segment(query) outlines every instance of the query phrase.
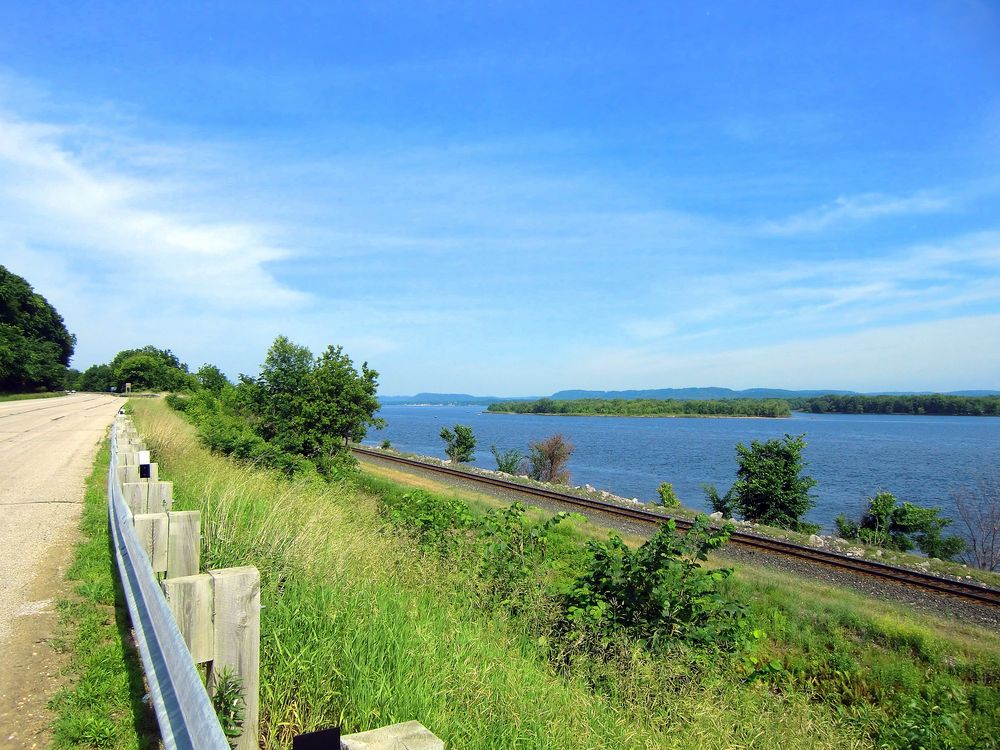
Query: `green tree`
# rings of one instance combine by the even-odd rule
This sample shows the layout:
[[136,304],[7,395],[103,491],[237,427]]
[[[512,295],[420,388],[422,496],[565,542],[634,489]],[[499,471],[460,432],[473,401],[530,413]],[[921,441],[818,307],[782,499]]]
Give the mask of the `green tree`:
[[812,477],[801,475],[805,465],[801,454],[806,445],[804,435],[794,436],[786,434],[783,440],[775,439],[764,442],[752,441],[749,448],[741,443],[736,446],[738,468],[736,481],[726,495],[720,497],[716,489],[709,485],[704,490],[715,508],[724,512],[737,510],[745,520],[802,531],[815,531],[818,527],[801,521],[801,516],[815,504],[809,492],[816,483]]
[[109,363],[114,383],[118,390],[124,390],[125,384],[131,382],[134,390],[169,391],[193,390],[198,384],[197,379],[189,373],[187,365],[183,363],[168,349],[158,349],[150,344],[141,348],[121,350]]
[[528,459],[529,469],[529,475],[539,481],[563,484],[568,484],[570,480],[570,475],[567,464],[575,448],[572,443],[566,440],[560,432],[546,439],[530,443]]
[[116,384],[113,375],[110,365],[106,364],[97,364],[88,368],[80,375],[76,386],[77,390],[97,392],[107,392]]
[[284,451],[310,458],[330,458],[341,452],[348,442],[361,440],[370,426],[382,426],[385,422],[375,416],[379,406],[376,396],[378,373],[363,363],[359,373],[341,347],[330,346],[315,360],[308,348],[293,343],[286,336],[278,336],[269,349],[258,378],[241,377],[237,401],[249,415],[256,433]]
[[515,448],[502,452],[501,453],[495,444],[491,446],[491,452],[496,460],[497,468],[499,472],[511,474],[511,475],[518,474],[524,459],[522,452]]
[[446,427],[442,428],[439,436],[446,442],[445,453],[453,463],[469,462],[473,460],[476,444],[476,440],[471,427],[459,424],[455,424],[454,433]]
[[272,344],[267,353],[259,375],[256,379],[243,378],[245,400],[254,418],[256,431],[265,439],[287,452],[306,455],[313,452],[306,437],[304,413],[309,395],[309,377],[312,366],[312,355],[307,347],[294,344],[286,336],[278,336]]
[[363,438],[370,426],[383,427],[385,421],[374,416],[381,406],[376,398],[378,373],[363,362],[360,372],[355,368],[351,359],[340,346],[329,346],[313,363],[308,384],[308,399],[305,413],[307,428],[314,437],[320,450],[330,456],[350,442],[358,442]]
[[943,536],[943,529],[952,523],[951,519],[940,517],[940,509],[923,507],[906,502],[899,505],[896,497],[890,492],[882,490],[869,499],[868,510],[859,521],[852,521],[841,515],[835,519],[840,535],[848,539],[856,539],[867,544],[903,551],[908,551],[916,547],[930,556],[942,559],[951,559],[965,549],[965,543],[959,536]]
[[658,500],[657,504],[664,508],[673,508],[680,507],[681,503],[671,483],[664,481],[657,487]]
[[217,366],[205,363],[202,367],[198,369],[195,375],[201,388],[211,391],[217,394],[222,392],[226,387],[232,385],[227,377]]
[[0,265],[0,392],[12,392],[45,389],[52,390],[61,388],[69,361],[75,348],[76,337],[67,330],[62,317],[42,295],[36,293],[26,280]]

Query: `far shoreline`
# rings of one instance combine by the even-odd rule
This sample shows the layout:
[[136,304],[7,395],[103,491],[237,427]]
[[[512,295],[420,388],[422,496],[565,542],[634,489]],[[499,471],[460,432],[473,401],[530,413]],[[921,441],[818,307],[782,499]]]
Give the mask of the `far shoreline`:
[[666,418],[675,418],[694,419],[698,418],[709,419],[751,419],[772,420],[791,419],[792,415],[773,417],[750,415],[721,415],[699,414],[643,414],[639,415],[623,414],[560,413],[538,412],[492,411],[485,409],[482,414],[526,416],[569,417],[599,418],[661,419]]

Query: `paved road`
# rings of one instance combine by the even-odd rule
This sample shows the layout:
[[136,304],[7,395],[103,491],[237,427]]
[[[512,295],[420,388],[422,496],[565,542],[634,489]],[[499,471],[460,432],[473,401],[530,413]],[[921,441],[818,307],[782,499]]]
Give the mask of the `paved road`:
[[70,560],[84,493],[84,482],[91,469],[97,447],[123,401],[110,395],[80,394],[57,398],[0,403],[0,664],[0,748],[28,748],[45,745],[46,701],[57,686],[58,659],[44,642],[53,635],[56,621],[52,599],[63,590],[63,573]]

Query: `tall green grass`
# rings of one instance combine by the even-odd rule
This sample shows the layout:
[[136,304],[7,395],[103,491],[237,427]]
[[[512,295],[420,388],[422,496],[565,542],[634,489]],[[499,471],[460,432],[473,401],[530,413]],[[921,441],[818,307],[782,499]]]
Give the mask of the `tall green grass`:
[[862,733],[838,720],[834,711],[800,691],[778,691],[764,683],[744,684],[707,664],[699,667],[653,660],[640,649],[618,662],[635,674],[620,674],[608,664],[557,675],[545,659],[546,648],[522,624],[500,613],[483,611],[468,591],[476,584],[468,571],[422,554],[413,542],[379,520],[374,495],[348,485],[309,479],[295,482],[212,455],[198,445],[191,426],[157,402],[135,402],[135,419],[159,461],[161,476],[174,481],[178,507],[203,509],[204,559],[207,566],[257,565],[262,575],[262,744],[267,748],[288,746],[296,733],[339,723],[350,733],[410,719],[418,719],[454,748],[858,748],[871,746]]
[[51,701],[55,719],[53,730],[55,748],[112,748],[116,750],[143,750],[158,746],[156,722],[149,705],[143,701],[145,691],[141,664],[132,643],[128,610],[118,579],[108,528],[106,482],[109,460],[109,450],[106,441],[98,453],[93,470],[87,481],[80,527],[81,533],[67,577],[74,584],[72,595],[59,600],[60,632],[57,647],[68,653],[67,684]]

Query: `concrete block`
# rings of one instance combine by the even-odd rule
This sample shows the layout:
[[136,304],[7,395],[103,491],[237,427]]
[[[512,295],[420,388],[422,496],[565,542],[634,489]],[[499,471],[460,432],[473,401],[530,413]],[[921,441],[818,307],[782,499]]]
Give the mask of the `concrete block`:
[[429,731],[419,721],[411,721],[341,737],[341,750],[444,750],[444,742]]

